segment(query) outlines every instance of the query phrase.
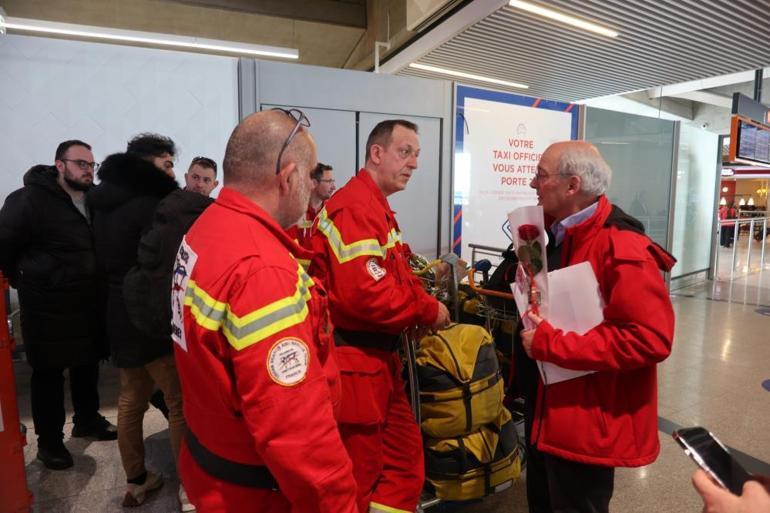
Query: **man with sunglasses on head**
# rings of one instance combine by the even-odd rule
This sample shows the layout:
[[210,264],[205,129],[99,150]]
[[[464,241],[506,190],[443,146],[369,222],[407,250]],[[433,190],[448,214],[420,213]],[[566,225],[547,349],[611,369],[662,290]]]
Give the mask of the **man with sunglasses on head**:
[[97,166],[89,144],[78,140],[68,140],[57,146],[54,166],[36,165],[24,175],[24,186],[7,197],[0,213],[0,269],[19,293],[22,335],[28,362],[32,368],[31,385],[32,416],[38,440],[38,459],[49,469],[60,470],[74,466],[72,456],[63,444],[64,408],[64,370],[69,369],[69,383],[74,411],[72,437],[93,437],[99,440],[116,440],[117,429],[99,413],[98,362],[108,355],[101,326],[97,267],[92,236],[91,211],[84,194],[93,186],[94,170]]
[[200,215],[185,236],[177,254],[171,295],[174,348],[185,401],[184,410],[188,428],[179,461],[180,478],[198,512],[321,513],[356,513],[356,488],[350,461],[337,429],[335,409],[339,402],[339,374],[332,354],[333,346],[325,293],[321,285],[308,276],[298,261],[310,255],[284,232],[298,220],[307,208],[311,186],[310,173],[317,163],[314,140],[305,129],[310,124],[300,111],[274,110],[253,114],[242,121],[230,135],[223,164],[224,186],[215,202]]
[[184,175],[185,181],[185,190],[198,193],[208,197],[211,193],[219,184],[217,180],[217,166],[215,161],[207,157],[197,156],[191,162],[189,169]]
[[359,511],[402,513],[415,511],[424,482],[423,451],[421,433],[407,400],[401,375],[401,363],[396,353],[401,332],[415,326],[443,328],[449,324],[449,313],[445,306],[426,293],[408,266],[409,248],[402,241],[402,235],[386,197],[404,189],[416,168],[420,147],[416,125],[406,120],[388,120],[380,123],[372,130],[367,141],[365,167],[329,200],[317,219],[310,245],[314,253],[310,269],[311,275],[319,277],[328,288],[337,359],[341,372],[343,391],[340,418],[340,433],[353,462],[358,489]]
[[313,224],[316,217],[323,207],[325,203],[332,195],[336,189],[335,181],[332,167],[319,162],[311,173],[312,186],[310,199],[305,215],[294,225],[287,230],[289,236],[298,242],[301,247],[309,247],[309,241]]

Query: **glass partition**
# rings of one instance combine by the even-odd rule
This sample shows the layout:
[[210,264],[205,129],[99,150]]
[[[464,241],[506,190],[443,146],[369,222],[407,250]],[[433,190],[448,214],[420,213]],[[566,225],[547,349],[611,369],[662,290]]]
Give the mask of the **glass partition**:
[[719,168],[718,164],[719,135],[687,124],[681,124],[676,183],[675,213],[672,252],[678,260],[672,272],[672,279],[709,269],[715,205],[715,185]]
[[612,183],[606,194],[609,200],[642,222],[648,235],[665,248],[668,241],[671,200],[672,164],[675,152],[677,124],[672,121],[586,107],[585,139],[595,144],[613,171]]

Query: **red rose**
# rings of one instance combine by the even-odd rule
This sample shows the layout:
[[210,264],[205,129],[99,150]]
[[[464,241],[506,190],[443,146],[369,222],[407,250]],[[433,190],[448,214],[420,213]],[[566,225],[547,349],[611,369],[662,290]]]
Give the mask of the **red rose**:
[[520,239],[524,241],[529,242],[536,240],[540,234],[538,227],[530,224],[521,225],[518,229],[518,234]]

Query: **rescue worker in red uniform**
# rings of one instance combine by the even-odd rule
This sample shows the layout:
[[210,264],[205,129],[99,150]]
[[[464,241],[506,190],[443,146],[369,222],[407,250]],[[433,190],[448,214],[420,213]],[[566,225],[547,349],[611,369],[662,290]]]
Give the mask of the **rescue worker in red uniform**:
[[414,325],[443,329],[449,322],[449,313],[445,306],[426,293],[407,265],[409,250],[402,240],[398,225],[386,197],[404,189],[416,167],[420,148],[416,124],[403,120],[389,120],[376,125],[367,142],[365,167],[329,200],[317,219],[311,242],[313,257],[310,272],[321,279],[327,287],[342,382],[342,398],[339,426],[343,441],[353,462],[355,479],[358,485],[358,507],[361,512],[414,512],[423,486],[424,474],[422,439],[406,396],[401,375],[401,364],[395,352],[401,332]]
[[305,248],[309,248],[309,243],[312,227],[317,216],[323,207],[325,203],[332,195],[336,189],[335,181],[332,167],[319,162],[311,173],[311,179],[312,185],[310,198],[305,215],[295,224],[286,230],[292,239],[296,240],[299,245]]
[[356,488],[350,460],[338,432],[334,411],[339,401],[339,372],[332,354],[334,348],[325,292],[296,261],[310,256],[284,233],[304,212],[310,193],[310,173],[316,163],[314,142],[302,126],[310,126],[301,111],[275,111],[255,113],[236,126],[229,140],[224,161],[224,187],[217,199],[195,222],[184,238],[177,255],[172,290],[172,326],[176,359],[185,402],[184,411],[189,427],[179,460],[180,477],[198,513],[230,512],[289,513],[357,513]]
[[[563,512],[608,513],[614,486],[614,468],[643,466],[653,462],[659,454],[656,365],[670,354],[674,331],[674,311],[660,271],[669,271],[676,260],[644,234],[644,225],[609,202],[604,194],[612,172],[596,148],[583,140],[551,144],[544,152],[532,183],[546,217],[552,221],[548,255],[549,270],[587,262],[592,266],[605,305],[602,322],[582,335],[556,328],[546,320],[529,313],[537,328],[521,332],[522,357],[515,359],[521,375],[530,377],[525,383],[525,425],[527,437],[527,493],[530,513]],[[565,368],[595,372],[570,380],[547,384],[535,368],[533,360],[550,362]]]

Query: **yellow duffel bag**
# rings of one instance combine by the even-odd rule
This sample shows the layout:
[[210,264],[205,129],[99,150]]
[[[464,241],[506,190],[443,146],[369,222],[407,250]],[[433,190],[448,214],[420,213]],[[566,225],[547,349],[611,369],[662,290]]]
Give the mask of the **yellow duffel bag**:
[[446,329],[425,337],[420,342],[416,356],[422,431],[430,437],[437,438],[455,437],[476,431],[482,426],[495,422],[501,413],[504,390],[497,356],[491,335],[481,326],[466,324],[455,324]]
[[498,421],[468,435],[451,439],[426,439],[425,446],[426,477],[433,487],[437,498],[447,501],[459,501],[479,498],[508,489],[521,475],[522,451],[518,441],[518,436],[509,412],[504,408]]

